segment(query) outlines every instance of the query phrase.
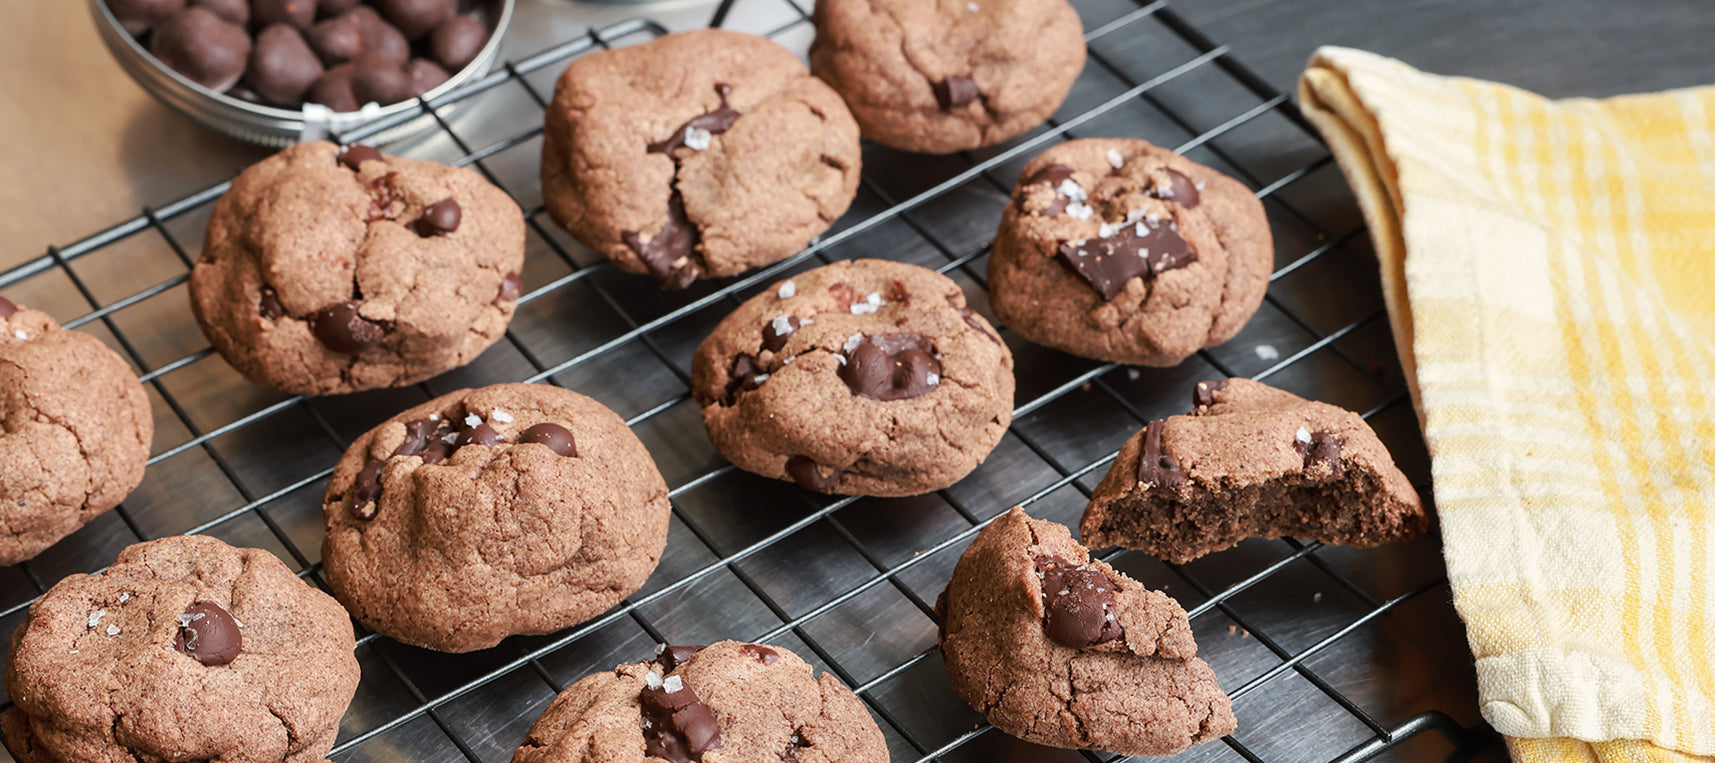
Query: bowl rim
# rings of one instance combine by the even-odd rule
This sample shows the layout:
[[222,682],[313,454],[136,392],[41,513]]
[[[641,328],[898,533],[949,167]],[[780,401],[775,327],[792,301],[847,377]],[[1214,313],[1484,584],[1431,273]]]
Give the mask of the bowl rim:
[[[303,106],[293,110],[240,99],[209,88],[186,77],[157,58],[123,27],[104,0],[88,0],[97,19],[106,24],[106,31],[120,38],[130,51],[181,87],[223,105],[255,116],[299,124],[307,121]],[[499,13],[492,24],[488,41],[467,66],[450,74],[448,80],[418,96],[383,106],[376,110],[364,111],[362,106],[355,111],[329,113],[347,117],[360,117],[358,124],[367,123],[418,107],[419,99],[432,100],[461,85],[458,77],[496,53],[513,14],[516,0],[489,0],[499,4]]]

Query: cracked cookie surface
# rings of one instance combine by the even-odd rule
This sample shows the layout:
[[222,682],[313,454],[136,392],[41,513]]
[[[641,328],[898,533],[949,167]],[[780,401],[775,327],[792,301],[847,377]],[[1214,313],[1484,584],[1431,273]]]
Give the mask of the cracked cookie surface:
[[844,213],[856,193],[861,162],[858,128],[840,95],[811,75],[791,53],[765,38],[715,28],[667,35],[644,44],[594,53],[574,61],[560,77],[545,118],[542,177],[545,206],[559,224],[627,272],[650,275],[665,289],[683,289],[697,279],[733,274],[793,255]]
[[669,512],[667,488],[647,450],[616,414],[590,398],[548,385],[505,384],[448,394],[407,410],[358,438],[337,464],[324,497],[324,573],[333,592],[361,623],[405,643],[453,653],[492,647],[508,635],[550,633],[594,617],[637,589],[654,569],[664,548]]
[[829,673],[816,677],[811,667],[790,651],[779,647],[724,641],[706,647],[668,646],[652,661],[618,666],[615,670],[587,676],[562,692],[539,718],[512,759],[514,763],[640,763],[663,760],[673,763],[707,760],[765,763],[886,763],[889,759],[885,738],[856,695]]
[[992,304],[999,319],[1031,341],[1082,357],[1149,366],[1173,366],[1198,350],[1228,341],[1247,323],[1264,298],[1273,264],[1273,242],[1262,203],[1241,183],[1140,139],[1075,139],[1049,149],[1026,164],[997,232],[988,269]]
[[844,96],[865,137],[906,151],[946,153],[1000,143],[1040,124],[1062,103],[1085,63],[1086,52],[1079,15],[1066,0],[820,0],[813,11],[817,35],[810,51],[811,70]]
[[37,600],[13,636],[5,682],[15,706],[0,717],[8,747],[21,763],[129,760],[216,760],[255,763],[297,763],[321,760],[334,745],[340,719],[356,690],[360,673],[350,619],[336,601],[302,582],[269,552],[233,547],[207,536],[176,536],[127,547],[104,574],[69,576]]
[[321,395],[411,384],[468,363],[503,335],[520,295],[525,232],[522,214],[510,197],[473,170],[383,155],[369,147],[313,142],[295,145],[243,171],[214,207],[202,256],[190,275],[191,307],[208,340],[229,363],[251,381],[292,393]]
[[94,337],[62,328],[46,313],[18,306],[0,296],[0,565],[11,565],[34,556],[120,502],[141,482],[151,443],[154,423],[147,395],[128,364]]
[[1422,500],[1365,420],[1355,412],[1303,398],[1246,378],[1200,382],[1193,391],[1193,412],[1150,423],[1123,446],[1110,470],[1094,492],[1081,522],[1081,536],[1094,547],[1117,545],[1140,550],[1175,564],[1230,547],[1247,537],[1296,537],[1363,548],[1409,539],[1426,530],[1429,520]]
[[1014,386],[1012,354],[985,319],[966,306],[963,292],[952,280],[923,267],[881,260],[835,262],[774,284],[744,303],[720,323],[698,349],[693,361],[692,390],[715,448],[740,468],[825,493],[888,496],[916,495],[951,485],[971,472],[997,444],[1010,423]]
[[940,645],[952,685],[959,694],[999,729],[1030,742],[1069,749],[1100,749],[1128,755],[1171,755],[1231,732],[1236,726],[1230,703],[1208,665],[1198,658],[1185,611],[1170,596],[1148,589],[1087,554],[1062,524],[1030,518],[1016,507],[983,530],[963,554],[936,606],[942,621]]

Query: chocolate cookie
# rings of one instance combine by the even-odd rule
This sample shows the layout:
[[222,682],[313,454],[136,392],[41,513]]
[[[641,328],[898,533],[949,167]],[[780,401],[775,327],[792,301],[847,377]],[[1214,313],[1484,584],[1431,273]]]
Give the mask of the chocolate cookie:
[[214,207],[201,260],[194,266],[189,282],[192,310],[213,347],[234,367],[253,382],[300,394],[332,394],[412,384],[469,362],[503,335],[519,297],[525,235],[522,215],[508,195],[471,170],[383,155],[371,147],[314,142],[295,145],[243,171]]
[[724,641],[706,647],[674,646],[661,648],[653,661],[618,666],[613,672],[590,675],[563,691],[537,720],[513,758],[513,763],[642,763],[647,760],[680,763],[704,760],[704,753],[718,751],[709,760],[801,763],[886,763],[889,758],[883,735],[853,692],[827,673],[817,678],[810,666],[785,648]]
[[1244,379],[1198,383],[1193,394],[1193,412],[1150,423],[1123,446],[1112,467],[1094,493],[1081,522],[1081,538],[1094,547],[1117,545],[1142,550],[1168,562],[1181,563],[1236,545],[1243,538],[1292,536],[1362,548],[1413,538],[1428,527],[1424,503],[1366,422],[1358,414]]
[[993,308],[1007,325],[1034,342],[1087,358],[1151,366],[1173,366],[1198,350],[1230,340],[1250,318],[1264,297],[1272,267],[1273,247],[1263,206],[1243,184],[1139,139],[1081,139],[1057,145],[1027,163],[997,233],[988,270]]
[[936,607],[942,618],[941,648],[954,689],[999,729],[1028,741],[1061,748],[1106,750],[1127,755],[1170,755],[1231,732],[1236,726],[1230,703],[1209,666],[1197,657],[1186,613],[1172,598],[1143,586],[1089,555],[1063,525],[1030,518],[1016,507],[983,530],[964,553]]
[[63,329],[47,314],[18,306],[0,296],[0,565],[10,565],[30,558],[119,503],[141,482],[153,435],[153,421],[148,398],[129,365],[92,336]]
[[729,275],[779,260],[800,250],[845,211],[855,195],[861,162],[857,127],[840,96],[810,74],[792,54],[767,39],[717,28],[667,35],[644,44],[590,54],[572,63],[560,78],[546,117],[542,164],[543,196],[551,216],[581,241],[607,256],[623,271],[651,274],[665,289],[680,289],[700,278]]
[[34,604],[13,637],[5,683],[15,706],[0,717],[8,747],[21,763],[58,763],[62,761],[239,761],[291,763],[320,761],[335,744],[339,721],[357,689],[359,671],[350,619],[332,598],[303,583],[274,556],[262,550],[235,548],[209,537],[179,536],[134,545],[122,551],[105,574],[73,575],[56,584]]
[[740,468],[826,493],[889,496],[916,495],[949,486],[971,472],[997,444],[1010,423],[1014,387],[1011,352],[983,318],[966,307],[963,293],[950,279],[918,266],[880,260],[858,260],[832,264],[794,276],[753,297],[722,321],[698,349],[693,362],[692,390],[715,448]]
[[1079,14],[1064,0],[820,0],[813,11],[816,36],[810,50],[811,70],[844,96],[865,137],[900,149],[928,153],[946,153],[1000,143],[1040,124],[1060,106],[1085,63],[1086,53]]
[[337,465],[325,493],[324,572],[331,589],[357,619],[375,630],[406,643],[447,652],[466,652],[493,646],[508,635],[550,633],[594,617],[637,589],[654,569],[663,551],[669,516],[667,488],[647,450],[616,414],[585,396],[548,385],[504,384],[447,394],[403,412],[355,440]]

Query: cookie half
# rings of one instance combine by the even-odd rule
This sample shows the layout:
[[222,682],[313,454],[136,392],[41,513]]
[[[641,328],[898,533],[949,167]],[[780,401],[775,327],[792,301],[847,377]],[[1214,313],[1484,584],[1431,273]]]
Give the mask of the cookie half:
[[1127,755],[1170,755],[1231,732],[1237,726],[1229,702],[1210,667],[1198,658],[1185,611],[1170,596],[1148,589],[1100,561],[1093,560],[1061,524],[1030,518],[1016,507],[983,530],[964,553],[937,605],[942,620],[941,648],[954,689],[999,729],[1028,741],[1061,748],[1106,750]]
[[1202,348],[1220,344],[1236,335],[1258,308],[1266,291],[1273,263],[1273,246],[1263,205],[1243,184],[1164,149],[1136,139],[1080,139],[1054,146],[1028,163],[1004,213],[988,267],[993,308],[1004,323],[1032,341],[1082,357],[1148,366],[1173,366]]
[[794,55],[768,39],[716,28],[667,35],[639,45],[592,53],[573,62],[560,77],[546,113],[542,163],[544,205],[559,224],[627,272],[651,275],[665,289],[683,289],[697,279],[735,274],[795,254],[845,212],[855,195],[861,163],[858,128],[840,95],[812,76]]
[[360,673],[350,618],[334,599],[304,583],[269,552],[231,546],[207,536],[176,536],[127,547],[104,574],[69,576],[37,600],[13,636],[6,674],[7,689],[16,705],[0,718],[8,747],[21,763],[123,760],[234,760],[291,763],[320,761],[335,744],[339,721],[355,693]]
[[809,52],[812,71],[839,91],[849,105],[866,138],[907,151],[945,153],[997,144],[1043,123],[1063,101],[1087,60],[1080,16],[1066,0],[820,0],[813,15],[817,34]]
[[1247,537],[1296,537],[1365,548],[1413,538],[1429,526],[1423,501],[1369,426],[1358,414],[1324,403],[1310,401],[1252,380],[1236,379],[1198,383],[1193,395],[1193,412],[1150,423],[1123,446],[1108,474],[1096,489],[1081,522],[1081,537],[1093,547],[1117,545],[1144,551],[1166,562],[1181,563],[1233,546]]
[[561,693],[538,719],[513,757],[513,763],[639,763],[660,760],[682,763],[704,760],[704,753],[719,751],[708,760],[821,763],[839,761],[886,763],[889,758],[884,737],[855,694],[828,673],[817,678],[808,664],[782,647],[724,641],[706,647],[664,646],[653,661],[618,666],[614,671],[587,676]]
[[583,395],[548,385],[505,384],[448,394],[407,410],[358,438],[338,462],[325,494],[324,573],[334,594],[363,624],[404,643],[447,652],[464,652],[491,647],[509,635],[550,633],[592,618],[637,589],[654,569],[664,548],[669,514],[667,488],[647,450],[615,413]]
[[121,502],[142,480],[153,434],[153,419],[147,395],[129,365],[95,337],[63,329],[48,314],[19,306],[0,296],[0,531],[0,565],[11,565],[29,559]]
[[315,142],[294,145],[242,172],[214,207],[202,256],[190,274],[191,309],[212,345],[234,368],[255,383],[298,394],[333,394],[412,384],[469,362],[503,335],[520,295],[525,232],[521,212],[511,198],[471,169],[387,156],[369,147]]
[[825,493],[886,496],[916,495],[949,486],[971,472],[997,444],[1010,423],[1014,388],[1011,353],[989,324],[966,306],[962,291],[952,280],[926,268],[883,260],[858,260],[831,264],[778,283],[749,299],[719,324],[698,349],[693,362],[692,390],[715,448],[740,468]]

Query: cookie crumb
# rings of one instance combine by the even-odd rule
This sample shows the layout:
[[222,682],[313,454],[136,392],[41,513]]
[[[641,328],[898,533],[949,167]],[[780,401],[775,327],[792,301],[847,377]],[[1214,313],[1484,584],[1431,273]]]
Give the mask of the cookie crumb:
[[1108,149],[1106,156],[1107,160],[1114,169],[1120,169],[1124,167],[1125,163],[1124,157],[1115,149]]
[[699,151],[709,148],[712,143],[712,133],[707,129],[691,126],[685,129],[684,146]]
[[100,620],[106,615],[106,609],[99,609],[92,612],[88,615],[87,628],[95,628],[100,624]]
[[492,410],[490,416],[494,421],[504,423],[511,423],[516,420],[511,414],[499,409]]
[[662,683],[662,688],[665,692],[670,694],[679,692],[685,688],[682,677],[678,676],[667,676]]
[[796,296],[796,287],[793,281],[789,280],[781,284],[777,292],[778,299],[788,299]]
[[1280,356],[1279,351],[1271,345],[1265,344],[1254,347],[1255,354],[1261,359],[1267,361],[1277,360]]
[[1320,604],[1324,595],[1320,592],[1316,592],[1313,594],[1312,601],[1313,604]]

